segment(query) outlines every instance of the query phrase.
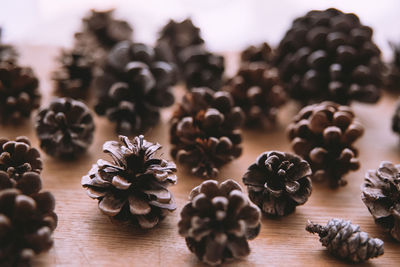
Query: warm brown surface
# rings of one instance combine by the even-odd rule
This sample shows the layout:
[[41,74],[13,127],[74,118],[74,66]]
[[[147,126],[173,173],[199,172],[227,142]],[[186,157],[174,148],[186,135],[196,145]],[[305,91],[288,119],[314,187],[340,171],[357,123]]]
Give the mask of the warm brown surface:
[[[63,162],[49,157],[42,153],[44,164],[43,178],[44,182],[44,189],[53,192],[57,200],[56,211],[59,217],[59,224],[55,232],[55,246],[47,253],[41,254],[35,262],[36,266],[202,266],[186,247],[185,242],[177,233],[177,225],[180,210],[183,206],[191,189],[203,180],[193,177],[178,164],[178,184],[170,188],[178,202],[178,209],[163,221],[154,229],[146,231],[131,227],[114,224],[98,210],[96,201],[89,198],[80,184],[81,176],[87,173],[93,163],[100,157],[106,158],[102,151],[102,144],[107,140],[116,139],[113,125],[103,118],[96,117],[95,141],[86,155],[75,161]],[[380,238],[385,242],[385,254],[379,258],[370,260],[368,265],[385,266],[394,266],[400,262],[400,244],[394,241],[376,225],[360,198],[360,187],[366,170],[377,168],[381,160],[389,160],[396,163],[400,162],[400,150],[397,136],[391,133],[390,126],[391,115],[394,109],[395,97],[386,95],[377,106],[354,104],[355,112],[366,128],[365,135],[355,144],[360,148],[361,170],[347,175],[348,185],[335,190],[316,184],[309,200],[304,206],[300,206],[294,214],[278,219],[263,218],[261,234],[254,241],[250,241],[252,252],[247,259],[228,264],[234,266],[315,266],[344,265],[342,262],[329,255],[319,242],[317,236],[313,236],[304,230],[307,218],[325,224],[332,216],[351,220],[372,236]],[[241,178],[246,169],[262,151],[273,150],[291,151],[285,133],[285,128],[291,117],[296,111],[296,106],[291,102],[280,113],[280,123],[276,130],[270,132],[252,131],[244,131],[244,152],[242,157],[221,169],[219,181],[232,178],[241,183]],[[57,50],[31,47],[22,49],[22,61],[33,66],[42,81],[41,89],[45,94],[44,103],[48,100],[51,93],[51,84],[49,80],[49,72],[53,66],[53,58]],[[169,147],[168,120],[172,109],[166,109],[161,123],[145,135],[147,140],[162,143],[164,156],[169,159]],[[34,147],[39,145],[30,121],[18,127],[0,127],[0,135],[11,138],[21,135],[27,135],[32,140]],[[230,57],[229,63],[235,63],[234,57]],[[180,96],[183,90],[178,88],[177,91]]]

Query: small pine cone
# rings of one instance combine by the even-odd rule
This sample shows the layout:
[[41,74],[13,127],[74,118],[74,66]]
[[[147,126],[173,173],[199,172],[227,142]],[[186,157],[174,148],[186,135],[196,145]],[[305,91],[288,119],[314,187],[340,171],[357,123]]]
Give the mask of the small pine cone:
[[334,187],[348,183],[342,178],[347,172],[357,170],[360,166],[358,158],[358,150],[352,146],[356,140],[363,135],[364,129],[362,125],[358,122],[351,108],[347,106],[342,106],[332,102],[324,102],[304,107],[294,118],[292,122],[288,127],[288,134],[291,141],[294,152],[302,157],[309,162],[313,171],[313,178],[316,180],[327,180],[333,188]]
[[95,127],[92,115],[87,106],[82,102],[68,98],[55,98],[50,102],[49,106],[42,108],[37,115],[35,125],[37,135],[40,141],[40,147],[49,155],[56,157],[76,157],[82,155],[93,141],[93,134]]
[[319,225],[309,221],[306,226],[306,230],[311,233],[318,233],[323,246],[327,247],[328,251],[332,254],[342,259],[357,263],[358,262],[363,262],[371,258],[375,258],[384,254],[384,242],[377,238],[370,238],[367,233],[361,231],[359,226],[351,223],[350,221],[346,221],[342,219],[331,219],[326,226]]
[[32,110],[39,108],[41,95],[38,89],[39,81],[30,67],[23,67],[7,62],[0,62],[0,124],[15,123],[19,123],[24,118],[29,118]]
[[166,216],[168,211],[174,211],[177,207],[173,196],[167,187],[176,183],[177,179],[175,174],[176,170],[175,164],[160,158],[156,158],[155,154],[161,147],[161,145],[147,142],[142,135],[131,140],[124,136],[119,136],[120,142],[114,141],[108,141],[103,146],[103,151],[112,157],[113,162],[109,162],[101,159],[97,161],[87,175],[82,177],[82,186],[87,189],[87,194],[94,199],[98,199],[98,207],[105,214],[118,220],[136,222],[141,228],[152,228],[156,225]]
[[303,205],[311,194],[312,189],[311,176],[312,172],[310,166],[306,161],[295,155],[276,151],[262,153],[257,159],[256,163],[251,165],[243,177],[243,182],[247,187],[250,199],[264,212],[268,215],[279,216],[284,216],[294,212],[297,205]]
[[389,231],[392,237],[399,241],[400,241],[400,165],[395,165],[390,162],[382,162],[377,170],[371,170],[366,173],[365,181],[362,187],[362,200],[374,218],[376,223]]
[[0,266],[8,267],[21,266],[30,266],[30,261],[35,255],[48,250],[52,247],[53,243],[52,234],[57,225],[57,216],[54,212],[55,200],[52,194],[48,192],[37,193],[30,196],[25,195],[16,189],[5,189],[0,192],[0,238],[1,242],[0,249]]
[[254,46],[252,45],[243,50],[241,54],[241,62],[243,63],[258,62],[262,62],[268,64],[272,64],[273,60],[273,55],[272,50],[268,43],[265,42],[258,45],[259,46]]
[[392,91],[400,91],[400,44],[391,44],[391,45],[394,55],[393,61],[389,64],[388,68],[388,72],[385,78],[386,78],[386,84],[385,88],[386,88]]
[[174,112],[170,131],[172,148],[170,153],[178,162],[186,164],[193,169],[190,170],[195,175],[207,178],[215,178],[218,174],[218,168],[227,163],[240,156],[242,151],[241,143],[242,139],[240,128],[244,120],[244,115],[241,109],[233,105],[233,100],[230,94],[226,92],[214,92],[207,88],[195,88],[184,96],[182,101]]
[[160,116],[159,111],[161,107],[166,107],[172,105],[174,101],[174,97],[171,91],[171,86],[173,82],[173,69],[171,65],[166,62],[158,60],[155,55],[154,49],[144,44],[125,41],[117,44],[110,52],[107,61],[107,65],[104,70],[104,74],[96,80],[96,83],[99,95],[97,104],[95,108],[97,114],[107,116],[110,121],[116,122],[117,126],[117,132],[128,135],[133,133],[145,131],[158,123]]
[[27,172],[32,172],[40,174],[42,170],[42,163],[39,151],[35,148],[31,147],[31,144],[28,138],[23,136],[19,136],[14,142],[5,138],[0,138],[0,171],[6,172],[12,180],[17,181],[21,179],[23,174]]
[[222,84],[223,75],[225,68],[224,57],[219,55],[214,54],[206,50],[206,48],[202,45],[195,46],[191,46],[185,49],[179,54],[180,60],[182,63],[182,75],[188,89],[199,87],[206,87],[210,88],[214,90],[219,90]]
[[231,79],[227,83],[222,90],[230,92],[234,100],[235,104],[242,108],[242,109],[246,115],[246,125],[250,127],[262,126],[265,129],[270,129],[276,124],[276,120],[278,109],[286,102],[287,98],[286,94],[280,83],[277,70],[261,62],[250,62],[252,63],[242,65],[237,74]]
[[373,31],[370,27],[363,25],[354,13],[344,13],[336,9],[331,8],[323,11],[312,10],[305,15],[294,20],[292,25],[278,46],[276,58],[276,64],[279,69],[281,78],[284,82],[292,97],[306,104],[313,102],[319,102],[323,100],[330,100],[342,104],[348,104],[354,100],[369,103],[377,102],[380,96],[380,87],[382,83],[383,65],[381,58],[381,52],[372,39]]
[[189,199],[191,201],[185,205],[181,212],[181,219],[178,224],[180,236],[185,237],[186,243],[191,252],[195,253],[199,260],[211,265],[218,265],[229,259],[246,257],[250,252],[250,248],[247,241],[255,238],[259,234],[261,223],[261,213],[259,209],[247,199],[239,184],[232,180],[228,179],[220,184],[212,180],[205,181],[191,191]]
[[55,83],[55,90],[57,95],[64,97],[69,97],[77,99],[85,99],[88,95],[88,90],[92,80],[93,74],[94,62],[90,55],[82,49],[78,48],[73,49],[68,51],[63,49],[60,56],[58,59],[60,65],[59,69],[52,73],[52,78]]

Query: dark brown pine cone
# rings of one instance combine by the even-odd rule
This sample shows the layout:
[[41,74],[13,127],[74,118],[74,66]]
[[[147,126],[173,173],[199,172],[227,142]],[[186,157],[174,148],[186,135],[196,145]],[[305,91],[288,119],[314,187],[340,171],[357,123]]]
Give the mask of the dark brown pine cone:
[[93,134],[95,127],[92,115],[87,106],[82,102],[68,98],[55,98],[50,102],[49,106],[42,108],[37,115],[35,125],[37,135],[40,141],[40,147],[48,154],[55,157],[76,157],[82,155],[93,141]]
[[243,177],[243,182],[247,187],[250,199],[264,212],[268,215],[279,216],[287,215],[293,212],[298,205],[303,205],[311,194],[312,188],[311,178],[312,172],[310,166],[306,161],[295,155],[289,153],[285,153],[277,151],[263,152],[257,159],[256,163],[251,165]]
[[243,64],[236,75],[228,81],[223,90],[230,92],[236,105],[242,108],[242,109],[246,115],[246,125],[250,127],[260,126],[266,129],[272,128],[276,123],[277,114],[279,107],[285,103],[287,99],[286,93],[280,83],[277,70],[261,62],[252,62],[247,64]]
[[91,58],[90,54],[84,52],[84,50],[77,47],[73,48],[75,49],[69,50],[62,50],[59,58],[58,59],[59,65],[59,69],[52,73],[52,78],[55,83],[55,90],[57,95],[62,96],[71,97],[77,99],[85,99],[88,95],[88,90],[92,80],[93,75],[94,63],[93,59]]
[[186,84],[187,88],[204,87],[210,88],[214,90],[219,90],[222,84],[223,75],[225,68],[224,57],[219,55],[214,54],[210,52],[202,45],[188,47],[182,51],[179,55],[180,61],[182,62],[182,66],[181,70],[183,78]]
[[35,148],[31,147],[31,144],[28,138],[23,136],[15,138],[15,141],[12,141],[5,138],[0,138],[0,171],[4,171],[11,177],[9,178],[17,181],[21,179],[23,174],[27,172],[34,172],[40,174],[42,170],[42,163],[39,151]]
[[327,247],[328,251],[332,254],[340,258],[353,262],[363,262],[371,258],[375,258],[384,254],[384,242],[377,238],[370,238],[367,233],[361,231],[359,226],[351,223],[350,221],[346,221],[342,219],[331,219],[326,226],[319,225],[309,221],[306,226],[306,230],[311,233],[315,233],[319,234],[320,240],[323,246]]
[[392,49],[394,54],[393,59],[393,61],[389,64],[388,69],[388,73],[386,76],[386,84],[385,88],[386,88],[393,91],[399,91],[400,89],[400,44],[391,44]]
[[347,183],[342,177],[351,170],[357,170],[360,165],[358,158],[358,151],[352,144],[363,134],[364,130],[363,126],[358,122],[351,108],[347,106],[342,106],[332,102],[323,102],[321,103],[308,106],[303,108],[294,118],[292,122],[288,127],[288,132],[294,152],[302,157],[309,162],[313,171],[313,178],[316,180],[328,180],[331,186],[345,185]]
[[35,194],[39,192],[42,188],[42,184],[41,179],[39,174],[35,172],[24,172],[23,174],[16,176],[11,176],[7,172],[1,171],[0,172],[0,191],[6,189],[11,188],[15,188],[21,191],[23,193],[21,194],[30,195]]
[[52,234],[57,225],[57,216],[54,211],[55,205],[55,200],[52,194],[47,192],[36,193],[30,196],[25,195],[16,189],[5,189],[0,192],[0,266],[8,267],[21,266],[30,266],[30,261],[35,255],[48,250],[52,247],[53,243]]
[[171,65],[163,61],[159,61],[155,56],[154,49],[144,44],[125,41],[116,45],[109,53],[105,70],[103,75],[96,80],[96,86],[98,90],[98,102],[95,108],[97,114],[107,116],[109,120],[117,123],[117,133],[128,134],[144,131],[153,126],[159,121],[160,114],[159,111],[161,107],[166,107],[172,105],[174,101],[174,97],[171,91],[171,86],[174,81],[173,69]]
[[158,224],[169,212],[176,210],[176,204],[173,196],[167,187],[176,183],[177,179],[175,174],[176,168],[174,163],[156,157],[155,153],[161,149],[161,145],[147,142],[142,135],[131,140],[124,136],[119,137],[120,141],[108,141],[103,146],[103,151],[112,157],[113,162],[109,162],[101,159],[97,161],[87,175],[82,177],[82,186],[87,189],[87,194],[94,199],[98,199],[98,207],[105,214],[118,220],[136,222],[141,228],[151,228]]
[[264,42],[256,46],[251,45],[241,52],[241,62],[243,63],[256,62],[263,62],[267,64],[271,64],[273,61],[273,53],[271,48],[268,43]]
[[240,128],[244,120],[244,115],[241,109],[233,105],[233,100],[230,94],[226,92],[215,92],[206,88],[196,88],[189,92],[185,95],[173,115],[172,124],[170,131],[172,148],[170,153],[178,162],[186,164],[190,167],[193,174],[203,177],[214,178],[218,175],[218,168],[227,163],[240,156],[242,151],[241,144],[242,140]]
[[29,118],[32,110],[39,108],[41,95],[38,89],[39,81],[30,67],[21,67],[9,62],[0,62],[0,124],[15,123],[19,123],[24,118]]
[[373,30],[369,27],[363,25],[354,13],[344,13],[336,9],[331,8],[323,11],[312,10],[305,15],[294,20],[292,25],[278,46],[276,62],[280,72],[281,79],[285,82],[291,96],[304,103],[317,102],[324,100],[330,100],[342,104],[347,104],[354,100],[369,103],[374,103],[380,98],[380,87],[382,83],[382,75],[383,67],[381,59],[381,52],[372,39]]
[[259,209],[247,199],[239,184],[232,180],[228,179],[220,184],[212,180],[208,180],[193,189],[189,198],[190,202],[185,205],[181,212],[181,219],[178,224],[180,236],[185,237],[186,243],[191,252],[195,253],[199,260],[211,265],[218,265],[229,259],[246,257],[250,252],[250,248],[247,241],[255,238],[259,234],[261,223],[261,213]]
[[362,187],[362,200],[374,218],[376,223],[389,231],[392,237],[399,241],[400,241],[400,165],[395,165],[390,162],[386,162],[382,162],[377,170],[369,170],[366,174],[364,183]]

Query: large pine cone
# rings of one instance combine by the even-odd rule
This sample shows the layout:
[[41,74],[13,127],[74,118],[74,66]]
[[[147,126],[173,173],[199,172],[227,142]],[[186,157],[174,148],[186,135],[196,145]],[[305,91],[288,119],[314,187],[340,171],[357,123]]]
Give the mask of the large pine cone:
[[400,241],[400,165],[395,165],[390,162],[382,162],[377,170],[371,170],[366,173],[365,180],[362,189],[362,200],[374,218],[376,223],[389,230],[392,237],[399,241]]
[[18,123],[24,118],[29,118],[32,110],[39,108],[41,96],[38,88],[39,82],[31,68],[27,67],[21,67],[8,62],[0,62],[0,124],[14,123]]
[[241,62],[243,63],[258,62],[262,62],[267,64],[271,64],[273,61],[273,53],[271,48],[268,43],[264,42],[256,46],[251,45],[241,52]]
[[364,130],[363,126],[358,122],[351,108],[331,102],[323,102],[321,103],[308,106],[303,108],[288,127],[288,134],[291,141],[294,152],[302,157],[310,163],[313,171],[313,178],[316,180],[328,180],[331,186],[345,185],[347,183],[342,177],[351,170],[357,170],[360,166],[358,158],[358,150],[353,147],[353,143],[363,134]]
[[52,247],[53,243],[52,233],[57,225],[57,216],[54,212],[55,200],[52,194],[48,192],[37,193],[30,196],[25,195],[16,189],[5,189],[0,192],[0,265],[5,267],[24,266],[30,266],[30,260],[34,255],[48,250]]
[[323,246],[327,247],[328,251],[339,258],[354,262],[363,262],[371,258],[374,258],[384,254],[383,241],[377,238],[370,238],[366,232],[361,232],[360,227],[351,223],[352,222],[339,219],[331,219],[326,226],[319,225],[308,221],[306,226],[306,230],[311,233],[318,233]]
[[264,212],[269,215],[279,216],[283,216],[291,213],[295,210],[296,206],[304,204],[308,199],[311,194],[312,189],[311,176],[312,172],[309,164],[304,160],[297,156],[288,153],[284,153],[276,151],[262,153],[257,159],[256,163],[251,165],[243,177],[243,182],[247,187],[250,199]]
[[376,102],[380,96],[380,88],[382,81],[382,64],[380,56],[380,51],[372,39],[373,30],[369,27],[363,25],[355,14],[347,13],[332,8],[322,11],[311,10],[305,15],[294,20],[292,25],[280,43],[277,52],[277,58],[276,63],[279,68],[281,78],[286,84],[292,97],[304,103],[317,102],[324,100],[331,100],[338,103],[347,104],[354,100],[371,103]]
[[240,128],[244,120],[244,115],[242,111],[239,107],[234,106],[233,100],[230,94],[226,92],[215,92],[206,88],[197,88],[189,92],[184,96],[182,101],[173,114],[172,125],[170,131],[172,148],[171,151],[172,156],[179,162],[189,165],[193,174],[204,177],[215,178],[218,174],[218,168],[227,163],[240,156],[242,151],[241,144],[242,140]]
[[228,259],[245,257],[250,253],[250,249],[247,240],[253,239],[258,235],[261,224],[261,213],[259,209],[247,199],[240,186],[234,181],[229,179],[219,184],[215,181],[211,180],[204,181],[202,184],[193,189],[190,195],[190,202],[184,206],[181,212],[181,219],[178,224],[179,230],[179,234],[185,238],[188,248],[202,261],[211,265],[218,265]]
[[174,163],[155,157],[155,154],[162,146],[145,141],[143,136],[135,137],[132,141],[124,136],[119,136],[120,142],[114,141],[108,141],[103,146],[103,151],[112,157],[113,162],[109,162],[101,159],[97,161],[87,175],[82,177],[82,186],[87,189],[87,194],[94,199],[98,199],[98,207],[104,214],[122,221],[131,221],[138,224],[143,228],[153,228],[168,212],[176,209],[176,204],[173,196],[167,187],[176,183],[177,179],[175,175],[176,167]]
[[174,81],[172,66],[164,61],[159,61],[155,56],[154,49],[146,45],[138,43],[132,43],[127,40],[116,45],[110,52],[108,56],[107,63],[104,73],[96,82],[99,94],[98,98],[98,102],[95,109],[98,114],[107,116],[109,120],[117,123],[117,133],[129,134],[144,131],[153,126],[160,120],[159,108],[173,105],[174,98],[170,87]]
[[68,98],[55,98],[50,102],[49,106],[41,109],[37,115],[35,124],[36,132],[40,141],[40,147],[48,154],[55,157],[75,157],[83,154],[87,149],[93,140],[93,134],[95,127],[92,115],[87,106],[82,102]]
[[10,177],[10,179],[14,179],[16,181],[20,180],[23,174],[27,172],[34,172],[40,174],[42,170],[42,163],[39,151],[35,148],[31,147],[31,144],[28,138],[23,136],[19,136],[14,142],[5,138],[0,138],[0,171],[6,172]]
[[257,126],[261,126],[266,129],[272,128],[275,124],[278,110],[286,101],[286,94],[280,83],[279,77],[276,69],[270,67],[262,62],[254,62],[242,65],[237,74],[231,79],[227,83],[222,89],[230,92],[234,100],[235,104],[242,108],[242,109],[246,115],[246,125],[252,127]]
[[400,44],[391,44],[394,55],[393,60],[389,65],[388,72],[386,76],[386,84],[385,88],[386,88],[393,91],[399,91],[400,89]]

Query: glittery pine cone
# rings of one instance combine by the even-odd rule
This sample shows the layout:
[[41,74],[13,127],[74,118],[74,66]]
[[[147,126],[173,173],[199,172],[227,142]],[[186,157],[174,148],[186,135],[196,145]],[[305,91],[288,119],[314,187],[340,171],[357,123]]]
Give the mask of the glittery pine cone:
[[108,141],[103,146],[103,151],[112,157],[113,162],[109,162],[101,159],[97,161],[87,175],[82,178],[82,186],[87,189],[87,194],[94,199],[98,199],[98,207],[105,214],[118,220],[127,221],[138,223],[141,228],[151,228],[158,224],[166,215],[167,213],[176,209],[176,204],[173,196],[167,187],[176,183],[177,179],[175,174],[176,168],[174,163],[156,157],[155,153],[161,148],[161,145],[151,143],[146,141],[143,136],[135,137],[133,141],[124,136],[119,136],[120,141]]
[[358,151],[352,144],[363,134],[364,128],[357,120],[351,108],[331,102],[323,102],[321,103],[308,106],[303,108],[294,118],[292,122],[288,127],[288,132],[294,152],[302,157],[311,164],[313,172],[313,178],[316,180],[328,180],[331,186],[345,185],[347,183],[342,177],[350,171],[357,170],[360,166],[358,158]]
[[256,46],[251,45],[241,52],[241,62],[243,63],[258,62],[262,62],[268,64],[272,64],[273,60],[273,53],[271,48],[268,43],[264,42]]
[[244,115],[241,109],[233,105],[233,100],[229,93],[225,92],[215,92],[206,88],[195,88],[184,96],[182,101],[174,112],[170,131],[172,148],[171,151],[172,156],[180,163],[186,164],[191,168],[191,172],[196,175],[207,178],[215,178],[218,174],[218,168],[227,163],[240,156],[242,151],[241,144],[242,140],[240,128],[244,120]]
[[215,181],[211,180],[204,181],[202,184],[193,189],[190,195],[190,202],[184,206],[181,212],[181,219],[178,224],[179,230],[179,234],[185,238],[188,248],[202,261],[211,265],[218,265],[229,259],[236,258],[242,258],[246,256],[251,252],[247,240],[253,239],[258,235],[261,224],[261,213],[259,209],[247,199],[239,184],[230,179],[219,184]]
[[383,245],[384,245],[383,241],[377,238],[370,238],[367,233],[361,231],[359,226],[351,223],[352,222],[339,219],[331,219],[326,226],[319,225],[309,221],[306,226],[306,230],[311,233],[315,233],[319,234],[320,240],[323,246],[327,247],[328,251],[332,254],[340,258],[353,262],[363,262],[371,258],[374,258],[384,254],[384,250]]

